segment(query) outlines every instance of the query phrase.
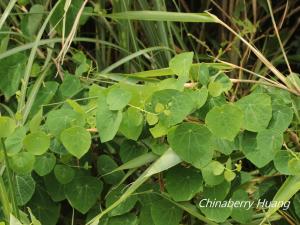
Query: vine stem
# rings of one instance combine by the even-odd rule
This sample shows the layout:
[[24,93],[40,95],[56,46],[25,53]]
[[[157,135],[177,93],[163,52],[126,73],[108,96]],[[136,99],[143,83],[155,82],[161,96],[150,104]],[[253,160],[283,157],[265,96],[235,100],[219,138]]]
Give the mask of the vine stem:
[[15,186],[13,184],[13,176],[10,170],[8,157],[7,155],[7,151],[4,140],[5,139],[1,138],[1,142],[3,147],[4,153],[4,158],[6,166],[8,178],[8,180],[10,191],[11,198],[13,209],[14,213],[15,211],[15,215],[19,220],[20,218],[20,216],[18,208],[16,202],[16,195]]
[[11,207],[9,199],[5,186],[2,176],[0,176],[0,201],[2,205],[2,208],[3,214],[7,221],[8,223],[9,219],[11,210]]

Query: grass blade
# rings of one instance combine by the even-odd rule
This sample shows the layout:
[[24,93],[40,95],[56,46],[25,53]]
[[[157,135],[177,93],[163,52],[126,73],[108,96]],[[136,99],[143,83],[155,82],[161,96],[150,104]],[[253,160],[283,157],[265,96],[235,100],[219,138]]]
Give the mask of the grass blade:
[[[78,42],[97,43],[104,45],[106,45],[124,52],[129,53],[126,49],[122,48],[119,46],[106,41],[99,40],[94,38],[82,37],[76,37],[72,40],[75,42],[78,41]],[[36,43],[37,42],[31,42],[11,49],[1,54],[0,55],[0,60],[15,54],[19,52],[25,51],[32,48]],[[43,39],[38,41],[38,46],[48,45],[51,44],[56,43],[60,43],[62,40],[62,38],[54,38],[50,39]]]
[[[274,196],[273,201],[278,201],[276,202],[283,201],[287,201],[300,190],[300,176],[298,175],[296,176],[289,176]],[[277,207],[271,207],[267,212],[264,219],[261,223],[262,225],[264,221],[265,221],[277,211],[280,207],[276,206]]]
[[155,21],[160,21],[179,22],[192,22],[196,23],[200,22],[209,23],[214,23],[217,21],[207,13],[183,13],[177,12],[155,11],[151,11],[145,10],[143,11],[130,11],[118,13],[109,14],[103,15],[106,17],[111,18],[117,20],[121,19],[134,20]]
[[105,74],[110,72],[121,65],[141,55],[143,55],[149,52],[161,50],[168,50],[173,51],[170,48],[166,47],[152,47],[144,49],[143,49],[136,52],[127,56],[116,62],[112,64],[111,65],[100,72],[101,73]]
[[17,1],[18,0],[10,0],[8,5],[2,15],[0,19],[0,31],[10,13],[12,9]]
[[[24,74],[23,80],[21,88],[20,98],[18,106],[18,112],[23,113],[24,108],[26,99],[26,94],[31,71],[38,48],[38,44],[50,19],[56,8],[59,5],[60,1],[58,1],[54,7],[52,9],[48,15],[38,33],[35,41],[30,53],[26,68]],[[20,122],[23,124],[25,123],[25,120],[22,118]]]

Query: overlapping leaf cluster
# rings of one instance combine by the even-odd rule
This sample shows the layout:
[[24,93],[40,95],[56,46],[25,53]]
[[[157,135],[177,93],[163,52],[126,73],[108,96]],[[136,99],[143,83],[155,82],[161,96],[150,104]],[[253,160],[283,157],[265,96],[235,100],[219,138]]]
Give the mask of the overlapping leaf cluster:
[[[287,91],[266,87],[259,87],[252,93],[234,102],[228,102],[224,94],[231,89],[231,81],[221,70],[201,64],[191,70],[193,53],[182,53],[171,60],[170,67],[176,77],[166,79],[156,82],[146,82],[142,84],[133,84],[121,82],[105,88],[95,84],[82,90],[80,82],[76,76],[67,74],[61,85],[49,80],[40,91],[40,104],[48,103],[52,99],[46,94],[48,86],[54,86],[49,90],[66,98],[65,103],[47,112],[38,110],[26,126],[17,126],[14,120],[6,116],[0,118],[0,136],[4,139],[10,167],[16,175],[17,202],[19,206],[28,205],[44,224],[55,224],[59,216],[60,203],[66,199],[72,207],[83,214],[88,213],[89,217],[100,210],[99,206],[108,207],[121,196],[126,187],[123,183],[127,175],[123,169],[110,173],[117,168],[119,163],[128,163],[147,155],[151,152],[159,157],[170,147],[185,163],[165,171],[163,182],[165,198],[159,197],[160,193],[158,185],[154,180],[143,187],[144,194],[132,195],[108,214],[106,224],[117,224],[121,221],[127,221],[130,225],[137,221],[136,215],[132,214],[132,208],[140,211],[139,220],[145,222],[150,218],[154,221],[150,224],[166,224],[167,220],[174,224],[178,224],[182,220],[183,210],[172,202],[190,202],[197,208],[197,202],[203,198],[222,200],[227,199],[250,199],[245,190],[239,187],[247,184],[252,175],[242,171],[238,157],[243,155],[258,168],[274,163],[276,170],[283,174],[290,175],[299,173],[299,157],[287,149],[283,151],[284,133],[293,121],[293,99]],[[230,208],[200,208],[201,212],[212,221],[223,222],[230,216],[239,223],[251,222],[253,211]],[[112,156],[115,152],[101,150],[105,145],[108,150],[113,143],[120,143],[118,154],[121,160],[117,163]],[[86,96],[83,103],[67,98],[80,92]],[[43,211],[45,203],[50,209]],[[94,156],[98,157],[94,165]],[[187,82],[192,85],[185,87]]]

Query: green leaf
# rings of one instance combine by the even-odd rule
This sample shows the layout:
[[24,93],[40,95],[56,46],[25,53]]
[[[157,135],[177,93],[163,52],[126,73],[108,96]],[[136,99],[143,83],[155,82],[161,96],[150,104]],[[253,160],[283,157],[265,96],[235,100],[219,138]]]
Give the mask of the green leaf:
[[45,124],[49,131],[58,138],[59,138],[62,131],[72,126],[84,126],[85,122],[83,115],[76,112],[70,109],[62,108],[64,109],[54,110],[50,111],[47,116],[47,119]]
[[291,175],[291,174],[288,168],[288,162],[293,158],[291,154],[287,151],[283,150],[281,150],[277,152],[274,158],[274,165],[277,170],[281,173],[287,175]]
[[[245,207],[233,207],[232,213],[231,216],[234,220],[242,224],[248,224],[251,222],[253,214],[253,209],[248,209],[249,206]],[[249,201],[248,193],[246,191],[242,190],[238,190],[234,192],[231,198],[231,200],[235,202],[240,201],[245,201],[245,202]]]
[[41,131],[36,131],[38,132],[31,133],[25,136],[23,143],[24,147],[26,150],[34,155],[41,155],[45,153],[48,149],[50,146],[50,137],[45,133]]
[[112,140],[115,136],[120,126],[122,119],[122,112],[120,111],[113,111],[109,109],[109,105],[107,103],[106,96],[102,93],[101,93],[98,98],[97,103],[96,120],[96,124],[100,138],[102,143]]
[[84,128],[82,127],[76,126],[64,130],[61,134],[61,139],[62,143],[69,153],[71,154],[79,159],[85,154],[87,153],[91,145],[91,136],[89,132]]
[[0,78],[1,76],[0,89],[3,94],[4,94],[6,99],[10,98],[11,96],[15,95],[19,88],[20,83],[25,67],[26,64],[27,58],[24,54],[20,53],[17,53],[10,56],[0,60]]
[[107,155],[103,155],[100,155],[97,160],[97,170],[100,175],[104,175],[103,178],[105,182],[105,183],[112,184],[114,185],[119,183],[125,175],[123,171],[117,171],[113,173],[109,174],[107,174],[111,172],[114,170],[119,167],[118,166],[117,163],[110,157]]
[[125,163],[140,156],[145,154],[147,151],[147,149],[142,145],[134,141],[129,140],[125,140],[121,145],[119,154],[121,159],[123,163]]
[[10,160],[10,164],[11,168],[15,173],[20,174],[28,174],[33,170],[35,162],[35,156],[28,152],[19,152],[11,157]]
[[191,167],[190,168],[186,168],[181,166],[177,166],[172,168],[168,170],[165,176],[166,188],[168,192],[175,201],[188,201],[190,200],[201,190],[203,181],[202,180],[201,172]]
[[88,212],[96,202],[98,198],[99,198],[103,188],[103,184],[101,181],[94,177],[90,176],[79,176],[77,177],[76,177],[69,183],[65,186],[65,190],[66,196],[71,206],[73,207],[80,212],[84,214]]
[[194,103],[194,108],[197,109],[201,108],[205,103],[208,97],[208,91],[206,87],[204,86],[200,89],[193,90],[189,89],[184,91],[189,94],[192,99]]
[[222,223],[226,221],[226,219],[230,216],[232,212],[232,208],[230,207],[200,207],[200,210],[205,214],[206,218],[214,221],[218,223]]
[[204,63],[201,63],[199,67],[198,75],[198,79],[197,80],[203,85],[207,85],[209,82],[210,75],[209,74],[209,70],[208,66]]
[[295,211],[296,214],[299,218],[300,216],[300,193],[299,193],[295,194],[295,195],[293,199],[293,204]]
[[23,146],[23,141],[26,135],[26,129],[23,127],[17,127],[14,132],[8,137],[7,137],[5,141],[5,145],[7,150],[7,154],[10,156],[11,156],[20,152]]
[[[247,147],[244,148],[244,152],[247,159],[248,159],[254,164],[258,167],[260,168],[264,166],[274,159],[274,157],[276,154],[281,148],[283,141],[283,135],[279,132],[275,130],[271,130],[267,129],[257,133],[256,139],[257,145],[255,148],[255,143],[252,143],[252,147],[250,144],[248,149]],[[245,136],[245,139],[247,139],[247,136]]]
[[283,105],[277,105],[273,106],[273,115],[269,125],[268,129],[279,130],[277,131],[283,132],[288,128],[292,121],[293,117],[293,111],[290,107]]
[[31,37],[32,36],[34,36],[37,32],[41,24],[44,14],[44,6],[42,5],[36,4],[31,7],[29,12],[27,16],[25,13],[25,17],[21,20],[21,29],[24,34]]
[[212,77],[211,76],[211,81],[208,86],[208,90],[211,96],[215,97],[219,96],[224,92],[226,92],[230,90],[232,86],[232,83],[228,77],[223,73],[219,74],[218,74]]
[[14,120],[9,117],[4,116],[0,116],[0,138],[5,138],[10,136],[14,131],[16,127],[16,124]]
[[30,174],[22,175],[17,174],[15,177],[16,200],[18,205],[21,206],[25,205],[32,197],[35,191],[35,182],[33,178],[32,178]]
[[54,154],[52,153],[46,153],[46,154],[39,156],[36,157],[36,160],[34,165],[34,169],[36,173],[40,176],[44,176],[48,174],[52,171],[54,167],[56,162],[56,158]]
[[188,77],[190,68],[192,64],[193,60],[194,53],[192,52],[186,52],[177,55],[173,58],[170,60],[169,65],[174,74],[178,75],[180,77]]
[[75,76],[67,73],[65,73],[63,83],[59,86],[59,90],[58,90],[63,100],[64,99],[70,98],[76,95],[82,88],[81,83],[78,77]]
[[221,175],[223,172],[225,168],[224,169],[224,165],[217,161],[215,161],[211,162],[215,165],[214,166],[212,173],[213,171],[213,174],[217,176],[217,175]]
[[177,126],[175,130],[173,136],[169,131],[168,136],[168,141],[174,151],[178,154],[180,158],[198,168],[200,168],[206,165],[211,161],[213,154],[212,144],[211,139],[211,134],[208,129],[204,126],[191,123],[183,123]]
[[168,150],[169,146],[167,143],[163,143],[162,141],[155,139],[150,139],[149,144],[150,149],[151,147],[151,151],[157,155],[161,155],[166,151]]
[[277,105],[286,105],[286,106],[291,104],[292,103],[292,99],[291,94],[289,91],[274,87],[269,86],[264,88],[267,89],[269,95],[271,96],[272,100],[272,105],[276,106]]
[[180,222],[182,218],[183,211],[175,205],[170,202],[169,201],[164,199],[160,199],[160,200],[154,202],[151,206],[151,213],[154,224],[155,225],[179,225]]
[[149,125],[155,125],[159,120],[158,116],[154,114],[150,113],[147,113],[146,116],[146,120]]
[[215,150],[216,150],[226,155],[230,155],[231,154],[233,150],[238,149],[238,148],[235,143],[235,141],[230,141],[223,139],[215,137],[214,139],[215,143]]
[[138,225],[139,223],[138,217],[133,213],[130,213],[119,216],[116,216],[108,218],[104,223],[100,223],[99,225]]
[[51,198],[54,202],[58,202],[66,199],[65,192],[64,187],[65,189],[65,185],[62,184],[58,182],[54,174],[55,173],[51,173],[43,177],[44,179],[45,187],[47,192],[50,196]]
[[32,212],[43,225],[57,225],[60,214],[60,205],[53,202],[50,198],[45,190],[41,186],[37,185],[36,190],[32,198],[28,204],[28,206],[32,211]]
[[69,166],[65,165],[61,165],[59,164],[55,166],[54,171],[55,176],[58,182],[62,184],[67,184],[71,182],[74,178],[75,177],[75,173],[74,169]]
[[225,180],[229,182],[231,182],[236,177],[236,173],[230,170],[225,170],[224,175]]
[[[115,208],[114,209],[110,211],[109,215],[111,216],[115,216],[122,215],[131,211],[134,207],[138,199],[136,195],[132,195],[129,197],[123,202]],[[123,184],[112,190],[108,193],[105,204],[107,208],[108,207],[118,200],[123,194],[126,190],[126,186]]]
[[[79,11],[82,4],[82,1],[80,0],[74,0],[70,1],[70,6],[66,14],[65,26],[63,24],[64,22],[64,20],[62,20],[62,16],[63,18],[65,12],[64,10],[66,2],[66,0],[62,0],[64,1],[61,1],[55,10],[53,14],[50,19],[51,24],[59,34],[62,34],[63,31],[65,32],[65,36],[68,36],[71,30],[77,15]],[[86,16],[82,15],[83,18],[86,18]],[[64,26],[65,28],[65,30],[63,30],[63,28]]]
[[[149,204],[146,205],[141,208],[141,210],[139,216],[140,224],[147,225],[152,225],[154,224],[151,214],[151,205]],[[142,203],[142,200],[141,201]]]
[[137,109],[130,107],[123,113],[123,118],[119,129],[122,134],[127,138],[129,139],[136,140],[138,139],[142,131],[144,123],[142,113]]
[[22,5],[23,6],[24,6],[30,3],[30,0],[18,0],[18,4]]
[[50,150],[55,153],[59,154],[61,156],[69,154],[65,148],[59,140],[55,138],[56,139],[52,139],[50,145]]
[[205,121],[208,128],[213,134],[220,138],[227,139],[225,140],[233,141],[235,137],[239,132],[242,126],[243,120],[243,114],[241,110],[236,106],[229,104],[224,105],[219,107],[217,106],[210,110],[206,116]]
[[204,191],[203,189],[203,194],[204,198],[208,199],[213,200],[221,201],[225,199],[229,192],[231,186],[229,182],[225,181],[223,181],[223,182],[217,185],[213,186],[205,186]]
[[220,96],[223,91],[222,90],[222,84],[218,82],[211,82],[210,84],[209,82],[208,88],[209,94],[213,97],[215,97]]
[[29,124],[29,128],[31,133],[32,133],[36,132],[40,130],[40,125],[43,117],[43,113],[42,109],[38,111],[33,117],[30,121]]
[[146,110],[151,113],[156,114],[156,110],[155,109],[159,103],[166,109],[159,113],[158,114],[159,120],[161,124],[165,127],[169,127],[178,123],[182,122],[185,117],[190,114],[194,107],[193,100],[190,98],[188,93],[172,89],[167,89],[158,91],[153,94],[151,98],[147,101],[146,106]]
[[[53,81],[46,81],[48,82],[44,82],[42,86],[41,86],[33,103],[32,106],[29,116],[30,118],[34,115],[41,109],[42,105],[45,105],[49,103],[53,98],[58,89],[59,85],[57,82]],[[50,114],[52,112],[51,110]]]
[[267,127],[272,116],[271,98],[267,94],[261,93],[254,93],[240,99],[236,104],[240,107],[244,114],[244,124],[243,124],[245,129],[250,131],[257,132],[264,130]]
[[211,185],[211,186],[220,184],[221,183],[224,181],[224,177],[223,174],[217,175],[214,173],[216,165],[220,164],[219,163],[218,161],[211,161],[208,165],[201,169],[203,177],[204,180],[207,185]]
[[293,158],[289,160],[288,163],[288,169],[292,175],[298,175],[300,172],[300,160],[296,158]]
[[154,127],[150,128],[150,131],[152,135],[154,138],[158,138],[163,136],[167,134],[168,132],[168,128],[164,126],[160,121],[159,123],[157,123]]
[[109,105],[109,109],[112,110],[122,110],[130,101],[132,96],[130,92],[124,89],[115,87],[110,90],[107,95],[107,104]]

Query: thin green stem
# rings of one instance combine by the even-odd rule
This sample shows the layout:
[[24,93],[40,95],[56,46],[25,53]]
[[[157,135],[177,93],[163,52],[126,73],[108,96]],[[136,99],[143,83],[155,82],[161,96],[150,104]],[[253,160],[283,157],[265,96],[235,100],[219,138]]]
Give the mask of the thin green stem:
[[0,19],[0,31],[10,13],[12,9],[17,1],[18,0],[10,0],[10,1],[8,5],[5,10]]
[[[23,114],[24,113],[24,109],[26,98],[26,94],[30,77],[32,66],[34,62],[35,57],[38,49],[39,43],[45,30],[48,23],[53,13],[58,5],[59,5],[60,1],[58,1],[49,14],[45,20],[42,26],[39,31],[33,46],[31,50],[27,64],[22,81],[21,91],[20,95],[20,99],[18,105],[18,112]],[[24,122],[24,119],[21,119],[23,120],[18,122]]]
[[[83,42],[98,43],[102,45],[106,45],[124,52],[128,53],[129,52],[125,49],[106,41],[98,40],[93,38],[81,37],[77,37],[73,39],[74,42],[78,41],[79,42]],[[35,42],[30,42],[32,43],[24,44],[24,45],[13,48],[1,54],[0,55],[0,60],[4,58],[8,57],[17,53],[20,52],[33,48],[33,47],[35,44]],[[45,39],[39,40],[38,45],[39,46],[46,45],[54,43],[58,43],[62,41],[62,38],[55,38],[51,39]]]
[[9,198],[7,192],[5,188],[5,186],[2,176],[0,176],[0,201],[2,205],[2,210],[7,222],[9,221],[10,214],[11,212],[11,208]]
[[16,201],[16,194],[15,187],[13,183],[13,175],[10,170],[9,162],[7,154],[7,152],[4,140],[5,139],[1,138],[1,143],[3,147],[4,154],[4,158],[6,167],[7,174],[9,186],[11,196],[11,200],[13,208],[15,215],[19,220],[20,216]]

